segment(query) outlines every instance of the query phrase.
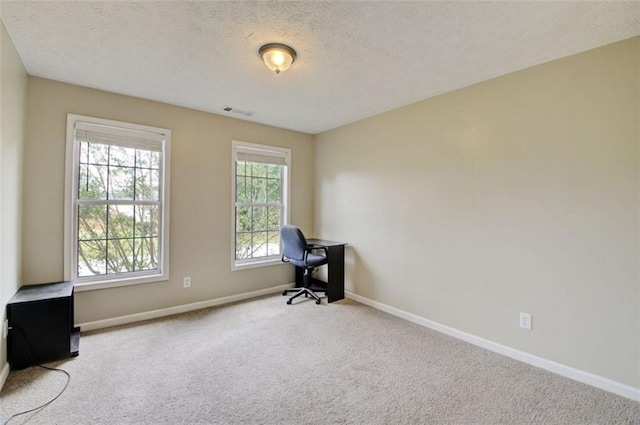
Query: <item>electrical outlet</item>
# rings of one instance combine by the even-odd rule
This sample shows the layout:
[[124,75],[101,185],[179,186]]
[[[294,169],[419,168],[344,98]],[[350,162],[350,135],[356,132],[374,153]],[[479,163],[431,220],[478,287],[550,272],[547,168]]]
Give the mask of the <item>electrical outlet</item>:
[[533,329],[532,328],[532,318],[531,314],[527,313],[520,312],[519,321],[520,327],[529,330]]
[[6,339],[8,335],[8,320],[5,320],[3,324],[3,332],[2,330],[3,339]]
[[186,288],[190,288],[191,286],[191,278],[189,277],[184,277],[183,282],[183,287]]

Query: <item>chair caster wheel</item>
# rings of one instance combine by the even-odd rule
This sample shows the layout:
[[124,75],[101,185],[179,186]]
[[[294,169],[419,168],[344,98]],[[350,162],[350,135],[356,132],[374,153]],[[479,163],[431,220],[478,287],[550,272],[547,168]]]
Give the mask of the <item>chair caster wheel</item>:
[[306,293],[304,294],[305,298],[308,298],[308,294]]
[[287,290],[284,290],[282,294],[282,296],[286,296],[287,294]]
[[317,300],[315,303],[318,305],[322,304],[321,303],[321,300]]
[[291,299],[290,301],[289,299],[286,303],[286,304],[291,305],[292,303]]

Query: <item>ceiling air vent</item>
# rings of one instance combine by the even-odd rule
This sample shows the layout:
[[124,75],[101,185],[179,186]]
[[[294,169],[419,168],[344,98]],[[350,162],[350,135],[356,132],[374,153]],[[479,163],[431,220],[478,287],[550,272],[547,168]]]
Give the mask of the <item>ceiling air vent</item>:
[[228,107],[228,106],[222,109],[223,111],[241,115],[248,117],[250,117],[254,115],[254,113],[252,112],[240,110],[232,107]]

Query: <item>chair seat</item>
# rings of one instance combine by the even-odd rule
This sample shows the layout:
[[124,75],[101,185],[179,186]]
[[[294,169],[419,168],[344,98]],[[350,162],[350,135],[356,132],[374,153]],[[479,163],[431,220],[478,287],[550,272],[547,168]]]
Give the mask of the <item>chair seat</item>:
[[296,266],[304,268],[315,267],[322,265],[327,264],[328,260],[326,256],[309,253],[307,257],[306,265],[305,262],[301,260],[290,259],[290,262]]

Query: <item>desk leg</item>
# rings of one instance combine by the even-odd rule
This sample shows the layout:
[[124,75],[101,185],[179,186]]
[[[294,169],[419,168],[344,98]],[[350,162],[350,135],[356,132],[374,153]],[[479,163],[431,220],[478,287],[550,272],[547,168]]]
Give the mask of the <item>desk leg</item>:
[[329,303],[340,300],[344,298],[344,245],[328,247],[328,278],[327,297]]
[[304,269],[296,266],[295,269],[295,288],[299,288],[304,286]]

